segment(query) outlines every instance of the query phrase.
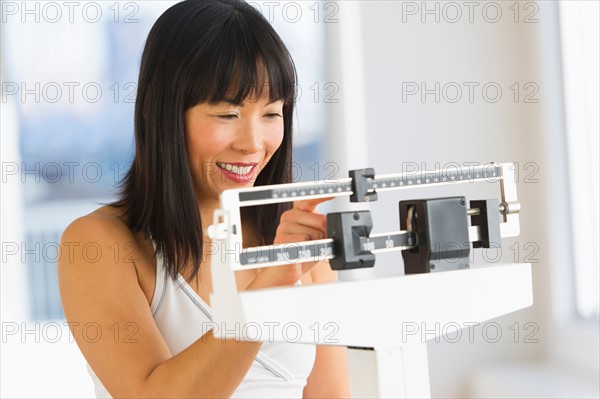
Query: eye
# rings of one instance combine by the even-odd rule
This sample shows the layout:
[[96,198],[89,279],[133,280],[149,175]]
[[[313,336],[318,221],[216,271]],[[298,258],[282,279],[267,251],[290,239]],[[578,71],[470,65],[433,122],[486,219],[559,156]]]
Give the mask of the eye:
[[237,118],[237,114],[223,114],[221,115],[217,115],[218,118],[226,120],[232,120]]
[[282,117],[282,115],[278,113],[269,113],[265,115],[268,118],[273,119],[277,118]]

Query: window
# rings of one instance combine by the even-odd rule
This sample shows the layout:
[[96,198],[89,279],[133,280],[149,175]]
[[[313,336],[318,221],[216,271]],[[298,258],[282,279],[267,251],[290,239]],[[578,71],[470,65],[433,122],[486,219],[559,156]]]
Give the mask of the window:
[[[21,163],[15,166],[19,173],[7,177],[20,180],[24,199],[25,231],[23,247],[44,256],[25,255],[27,272],[25,283],[31,296],[28,300],[30,317],[35,320],[63,318],[57,286],[55,247],[64,229],[72,220],[97,208],[99,204],[113,199],[117,184],[127,171],[133,152],[133,114],[140,58],[147,33],[160,14],[175,2],[169,1],[143,1],[139,2],[85,2],[81,3],[7,2],[3,4],[3,65],[2,103],[16,105]],[[308,3],[288,2],[249,2],[272,23],[288,47],[297,66],[299,79],[295,120],[294,181],[310,180],[324,172],[321,160],[325,153],[324,135],[326,127],[324,100],[329,99],[332,89],[324,84],[325,65],[323,61],[325,49],[324,26],[319,19],[324,16],[323,5],[316,1]]]
[[578,315],[586,319],[597,319],[599,314],[599,257],[598,253],[599,231],[599,108],[599,59],[600,37],[598,21],[599,3],[587,1],[561,1],[559,4],[565,101],[566,129],[567,136],[572,218],[575,294],[574,301]]

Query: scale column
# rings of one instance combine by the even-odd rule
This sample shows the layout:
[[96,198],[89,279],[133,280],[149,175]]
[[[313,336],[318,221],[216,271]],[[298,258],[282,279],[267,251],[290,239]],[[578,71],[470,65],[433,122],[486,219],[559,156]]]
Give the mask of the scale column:
[[348,348],[348,356],[351,396],[353,398],[431,398],[429,378],[429,373],[426,343],[408,343],[401,346],[389,348],[366,349]]

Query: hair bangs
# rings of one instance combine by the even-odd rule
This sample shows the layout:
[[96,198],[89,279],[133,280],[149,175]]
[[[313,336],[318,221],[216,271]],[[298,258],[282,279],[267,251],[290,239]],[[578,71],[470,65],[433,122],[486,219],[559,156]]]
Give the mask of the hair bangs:
[[[293,103],[296,93],[296,70],[290,55],[278,37],[274,36],[270,25],[264,19],[254,18],[245,19],[239,14],[223,21],[218,38],[207,44],[193,61],[194,65],[190,69],[191,77],[186,108],[203,103],[215,104],[225,102],[239,105],[249,98],[257,99],[262,97],[266,89],[270,102],[281,100],[286,104]],[[209,54],[211,58],[210,62],[206,62]]]

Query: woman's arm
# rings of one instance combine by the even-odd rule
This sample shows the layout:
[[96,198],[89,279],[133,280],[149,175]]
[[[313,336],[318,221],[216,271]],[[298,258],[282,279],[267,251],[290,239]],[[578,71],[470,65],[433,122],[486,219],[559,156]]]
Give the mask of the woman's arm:
[[[303,398],[349,398],[350,394],[346,346],[338,346],[318,345],[317,349],[315,363],[303,392]],[[320,262],[311,270],[311,277],[314,283],[327,283],[337,281],[337,273],[331,269],[328,263]]]
[[[172,356],[154,321],[147,299],[139,284],[135,265],[136,253],[129,259],[124,259],[129,252],[127,245],[136,242],[135,238],[124,224],[115,218],[92,214],[77,220],[68,227],[61,240],[61,255],[58,265],[59,284],[64,311],[75,339],[84,356],[109,393],[115,397],[227,397],[232,395],[250,367],[262,344],[253,342],[222,341],[208,332],[176,356]],[[248,288],[260,288],[266,286],[267,282],[258,278]]]

